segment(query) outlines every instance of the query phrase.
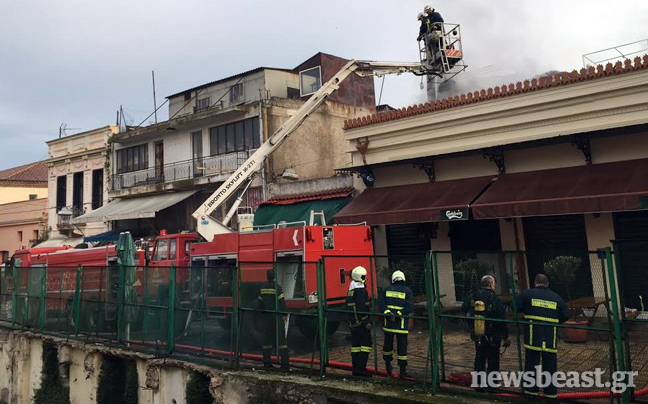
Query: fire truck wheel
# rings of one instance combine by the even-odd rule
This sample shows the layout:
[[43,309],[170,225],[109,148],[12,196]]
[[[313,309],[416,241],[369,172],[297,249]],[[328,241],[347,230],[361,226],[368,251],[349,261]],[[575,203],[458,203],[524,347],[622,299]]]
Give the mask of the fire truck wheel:
[[[315,338],[315,335],[318,331],[317,317],[305,316],[296,316],[296,320],[297,326],[300,331],[306,338],[311,339]],[[333,335],[337,330],[340,324],[340,321],[329,321],[327,329],[329,336]]]

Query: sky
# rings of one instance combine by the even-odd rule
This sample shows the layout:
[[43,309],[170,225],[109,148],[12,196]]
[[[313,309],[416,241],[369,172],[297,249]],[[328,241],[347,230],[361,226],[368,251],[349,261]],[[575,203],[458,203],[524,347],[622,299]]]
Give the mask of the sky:
[[[151,70],[155,71],[157,106],[164,101],[164,96],[260,66],[293,68],[319,51],[347,58],[407,62],[418,61],[418,14],[428,2],[415,0],[328,0],[324,2],[297,0],[254,1],[250,0],[114,0],[108,1],[66,0],[22,0],[3,2],[0,25],[0,170],[45,159],[47,155],[46,141],[57,138],[61,124],[66,124],[68,135],[115,123],[117,110],[122,106],[129,124],[140,124],[153,110]],[[431,3],[447,21],[460,24],[467,71],[457,76],[452,91],[461,92],[486,88],[536,76],[550,70],[572,70],[582,68],[582,54],[648,38],[648,0],[620,0],[615,2],[596,0],[438,0]],[[418,76],[385,77],[381,101],[397,108],[424,102],[427,96]],[[169,117],[164,106],[157,117],[161,121]],[[377,97],[383,82],[376,80]]]

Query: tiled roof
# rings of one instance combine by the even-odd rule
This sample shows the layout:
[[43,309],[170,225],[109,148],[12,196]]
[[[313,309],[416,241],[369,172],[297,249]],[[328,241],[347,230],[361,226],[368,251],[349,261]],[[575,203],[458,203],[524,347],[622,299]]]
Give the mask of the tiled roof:
[[273,197],[261,204],[263,205],[267,204],[282,205],[287,205],[300,202],[338,198],[342,198],[350,196],[353,192],[354,188],[351,187],[347,188],[340,188],[331,190],[309,193],[288,195],[284,195]]
[[551,76],[546,76],[509,84],[467,93],[437,101],[407,107],[391,111],[344,121],[344,129],[347,130],[419,115],[498,98],[507,97],[529,92],[542,90],[548,88],[561,86],[583,81],[596,79],[602,77],[617,75],[648,68],[648,55],[644,55],[643,58],[635,57],[633,61],[626,59],[623,63],[619,61],[613,65],[609,62],[606,66],[600,65],[596,67],[583,68],[578,71],[564,72]]
[[8,181],[23,182],[43,182],[47,183],[48,177],[48,169],[46,163],[42,162],[38,162],[0,171],[0,179],[3,183]]

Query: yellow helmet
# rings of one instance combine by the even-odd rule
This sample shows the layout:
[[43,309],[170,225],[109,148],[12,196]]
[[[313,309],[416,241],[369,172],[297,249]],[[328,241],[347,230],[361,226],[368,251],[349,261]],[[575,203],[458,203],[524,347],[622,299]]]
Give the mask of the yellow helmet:
[[352,270],[351,275],[352,280],[359,282],[366,282],[366,280],[367,270],[363,267],[362,266],[358,266]]
[[405,276],[403,272],[401,271],[395,271],[394,273],[393,271],[392,277],[391,279],[392,283],[399,281],[405,281]]

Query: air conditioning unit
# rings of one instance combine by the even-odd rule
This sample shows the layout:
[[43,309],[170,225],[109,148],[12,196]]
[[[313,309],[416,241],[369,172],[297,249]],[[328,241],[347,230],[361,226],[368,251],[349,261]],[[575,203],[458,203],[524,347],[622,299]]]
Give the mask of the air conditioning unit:
[[238,222],[239,232],[246,232],[253,231],[254,214],[252,213],[239,213],[238,216]]

